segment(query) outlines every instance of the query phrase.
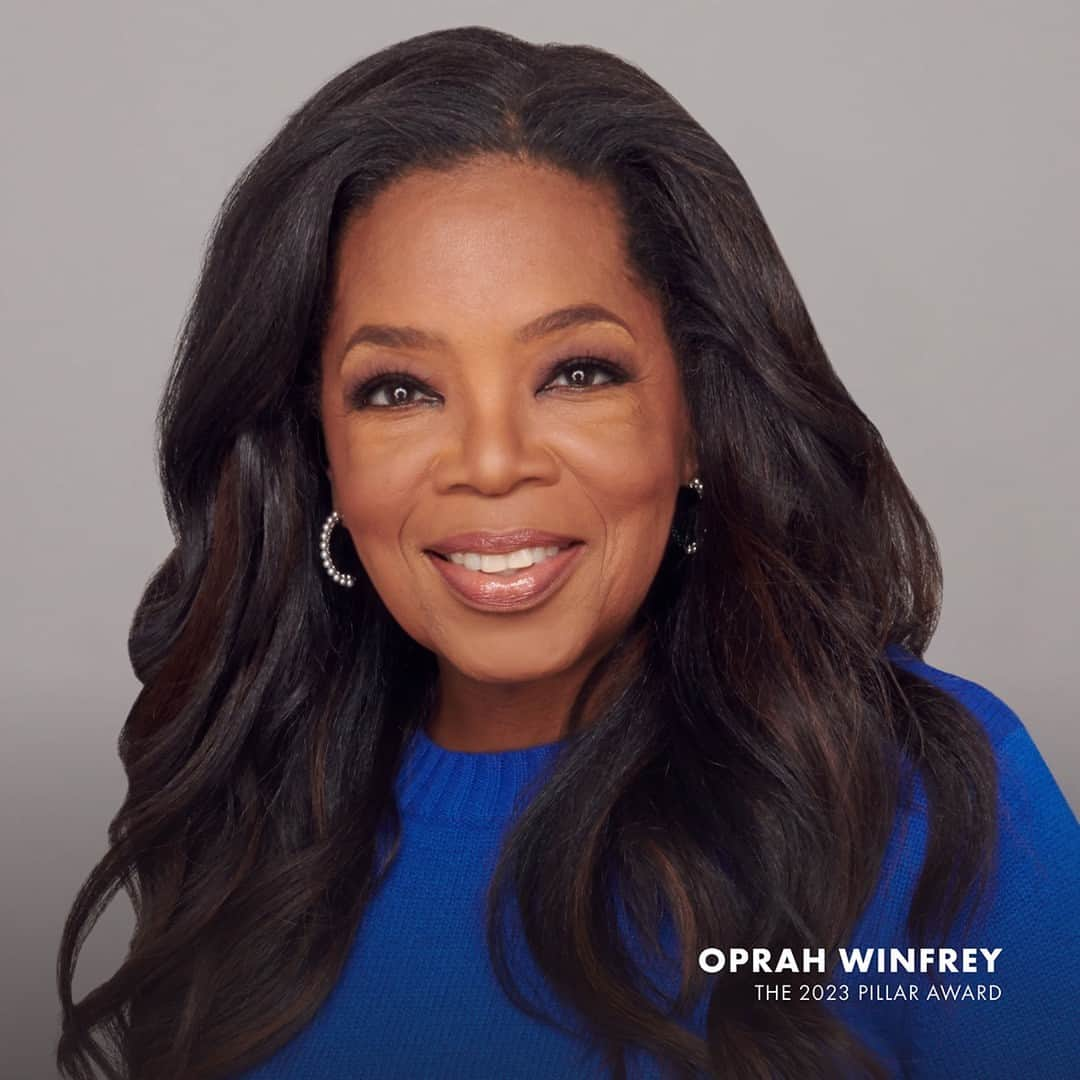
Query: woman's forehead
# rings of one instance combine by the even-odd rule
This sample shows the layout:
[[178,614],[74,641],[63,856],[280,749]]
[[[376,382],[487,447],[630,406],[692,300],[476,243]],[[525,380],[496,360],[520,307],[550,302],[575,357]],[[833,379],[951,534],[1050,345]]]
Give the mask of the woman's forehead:
[[538,274],[546,271],[572,275],[620,273],[625,259],[621,221],[613,193],[563,171],[501,160],[450,171],[413,173],[390,186],[345,226],[339,250],[338,266],[345,278],[397,275],[393,283],[399,287],[450,271],[504,275],[518,268]]
[[502,161],[448,173],[414,173],[383,192],[370,208],[345,226],[336,263],[335,312],[331,332],[339,347],[357,327],[367,323],[421,325],[434,336],[466,337],[480,327],[485,337],[502,333],[509,339],[540,313],[589,303],[607,308],[642,334],[658,317],[628,268],[618,208],[611,193],[562,171]]
[[[409,174],[380,193],[371,205],[344,225],[335,262],[335,304],[368,307],[385,303],[437,304],[441,299],[458,310],[504,310],[515,295],[529,296],[527,307],[552,309],[590,297],[597,303],[633,304],[640,293],[628,262],[621,211],[613,189],[559,170],[506,159],[485,160],[484,164],[469,164],[449,172],[425,171]],[[549,295],[537,302],[538,291]]]

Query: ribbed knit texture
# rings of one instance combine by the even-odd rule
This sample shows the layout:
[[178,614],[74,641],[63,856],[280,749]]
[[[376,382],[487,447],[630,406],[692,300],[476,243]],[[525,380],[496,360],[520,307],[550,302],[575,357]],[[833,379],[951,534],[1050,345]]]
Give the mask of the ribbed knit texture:
[[[560,743],[492,753],[449,751],[420,731],[412,742],[396,783],[403,820],[402,845],[385,884],[367,909],[341,978],[311,1023],[276,1054],[235,1080],[532,1080],[581,1080],[608,1076],[597,1049],[585,1040],[534,1020],[513,1007],[495,980],[483,934],[483,896],[517,800],[527,799],[554,760]],[[956,1080],[1051,1080],[1080,1077],[1080,826],[1033,741],[1013,710],[985,688],[893,649],[889,655],[957,697],[982,721],[995,748],[1000,768],[1002,828],[989,913],[964,939],[955,930],[945,943],[953,947],[1001,948],[995,974],[840,974],[832,981],[849,985],[850,1000],[828,1003],[889,1064],[894,1076]],[[908,947],[904,921],[927,844],[925,797],[920,781],[913,804],[899,814],[874,897],[847,944],[851,948]],[[559,1018],[580,1033],[580,1025],[549,993],[523,947],[512,959],[532,998],[554,1008]],[[950,1001],[925,999],[930,984],[1000,985],[1000,1000]],[[918,985],[919,1000],[858,1000],[859,984],[890,987]],[[628,1055],[631,1080],[665,1076],[658,1063],[641,1051]],[[703,1006],[691,1022],[702,1035]]]

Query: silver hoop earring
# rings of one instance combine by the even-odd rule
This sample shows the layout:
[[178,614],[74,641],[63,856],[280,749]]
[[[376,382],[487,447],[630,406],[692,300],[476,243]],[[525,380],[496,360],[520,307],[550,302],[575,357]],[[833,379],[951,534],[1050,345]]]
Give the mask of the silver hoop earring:
[[324,523],[321,531],[319,544],[321,561],[328,575],[338,584],[348,588],[354,587],[355,579],[353,575],[342,572],[334,565],[329,549],[331,533],[340,519],[338,511],[332,511]]
[[[687,539],[678,529],[673,527],[671,535],[676,544],[688,555],[694,554],[699,549],[699,543],[697,539]],[[698,499],[702,498],[703,484],[699,477],[694,477],[685,486],[694,492]],[[703,526],[699,533],[704,534],[705,530]]]

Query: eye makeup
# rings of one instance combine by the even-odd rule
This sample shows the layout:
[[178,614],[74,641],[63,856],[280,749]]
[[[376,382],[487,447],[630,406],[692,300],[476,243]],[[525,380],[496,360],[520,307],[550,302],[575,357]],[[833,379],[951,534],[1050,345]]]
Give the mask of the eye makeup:
[[[384,409],[397,411],[422,402],[412,401],[375,405],[370,400],[378,391],[405,388],[412,392],[439,397],[427,384],[404,371],[388,366],[378,366],[346,391],[345,397],[350,410]],[[606,381],[591,385],[569,384],[551,388],[557,390],[568,390],[577,393],[632,381],[633,377],[625,364],[615,359],[589,354],[581,354],[557,361],[550,367],[541,386],[541,390],[561,374],[579,369],[586,372],[592,371],[606,377]]]

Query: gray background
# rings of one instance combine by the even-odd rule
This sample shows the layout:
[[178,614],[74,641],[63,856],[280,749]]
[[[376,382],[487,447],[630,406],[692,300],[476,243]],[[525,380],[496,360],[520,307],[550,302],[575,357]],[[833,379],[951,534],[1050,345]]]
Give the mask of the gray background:
[[[111,3],[4,4],[0,48],[3,390],[3,755],[0,764],[4,957],[0,1074],[49,1078],[57,1018],[53,969],[61,924],[80,882],[104,850],[106,825],[125,792],[115,742],[137,689],[125,652],[128,623],[144,583],[171,544],[152,465],[152,417],[212,218],[230,182],[294,108],[337,71],[387,43],[438,27],[481,22],[528,38],[597,44],[638,63],[675,94],[735,158],[763,208],[839,374],[878,428],[939,537],[945,572],[945,604],[929,662],[985,684],[1011,705],[1025,722],[1074,807],[1080,803],[1080,738],[1075,731],[1078,542],[1076,312],[1080,159],[1076,123],[1080,68],[1080,6],[1072,2],[838,2],[491,3]],[[78,997],[116,970],[132,923],[128,901],[114,901],[83,951],[75,989]]]

